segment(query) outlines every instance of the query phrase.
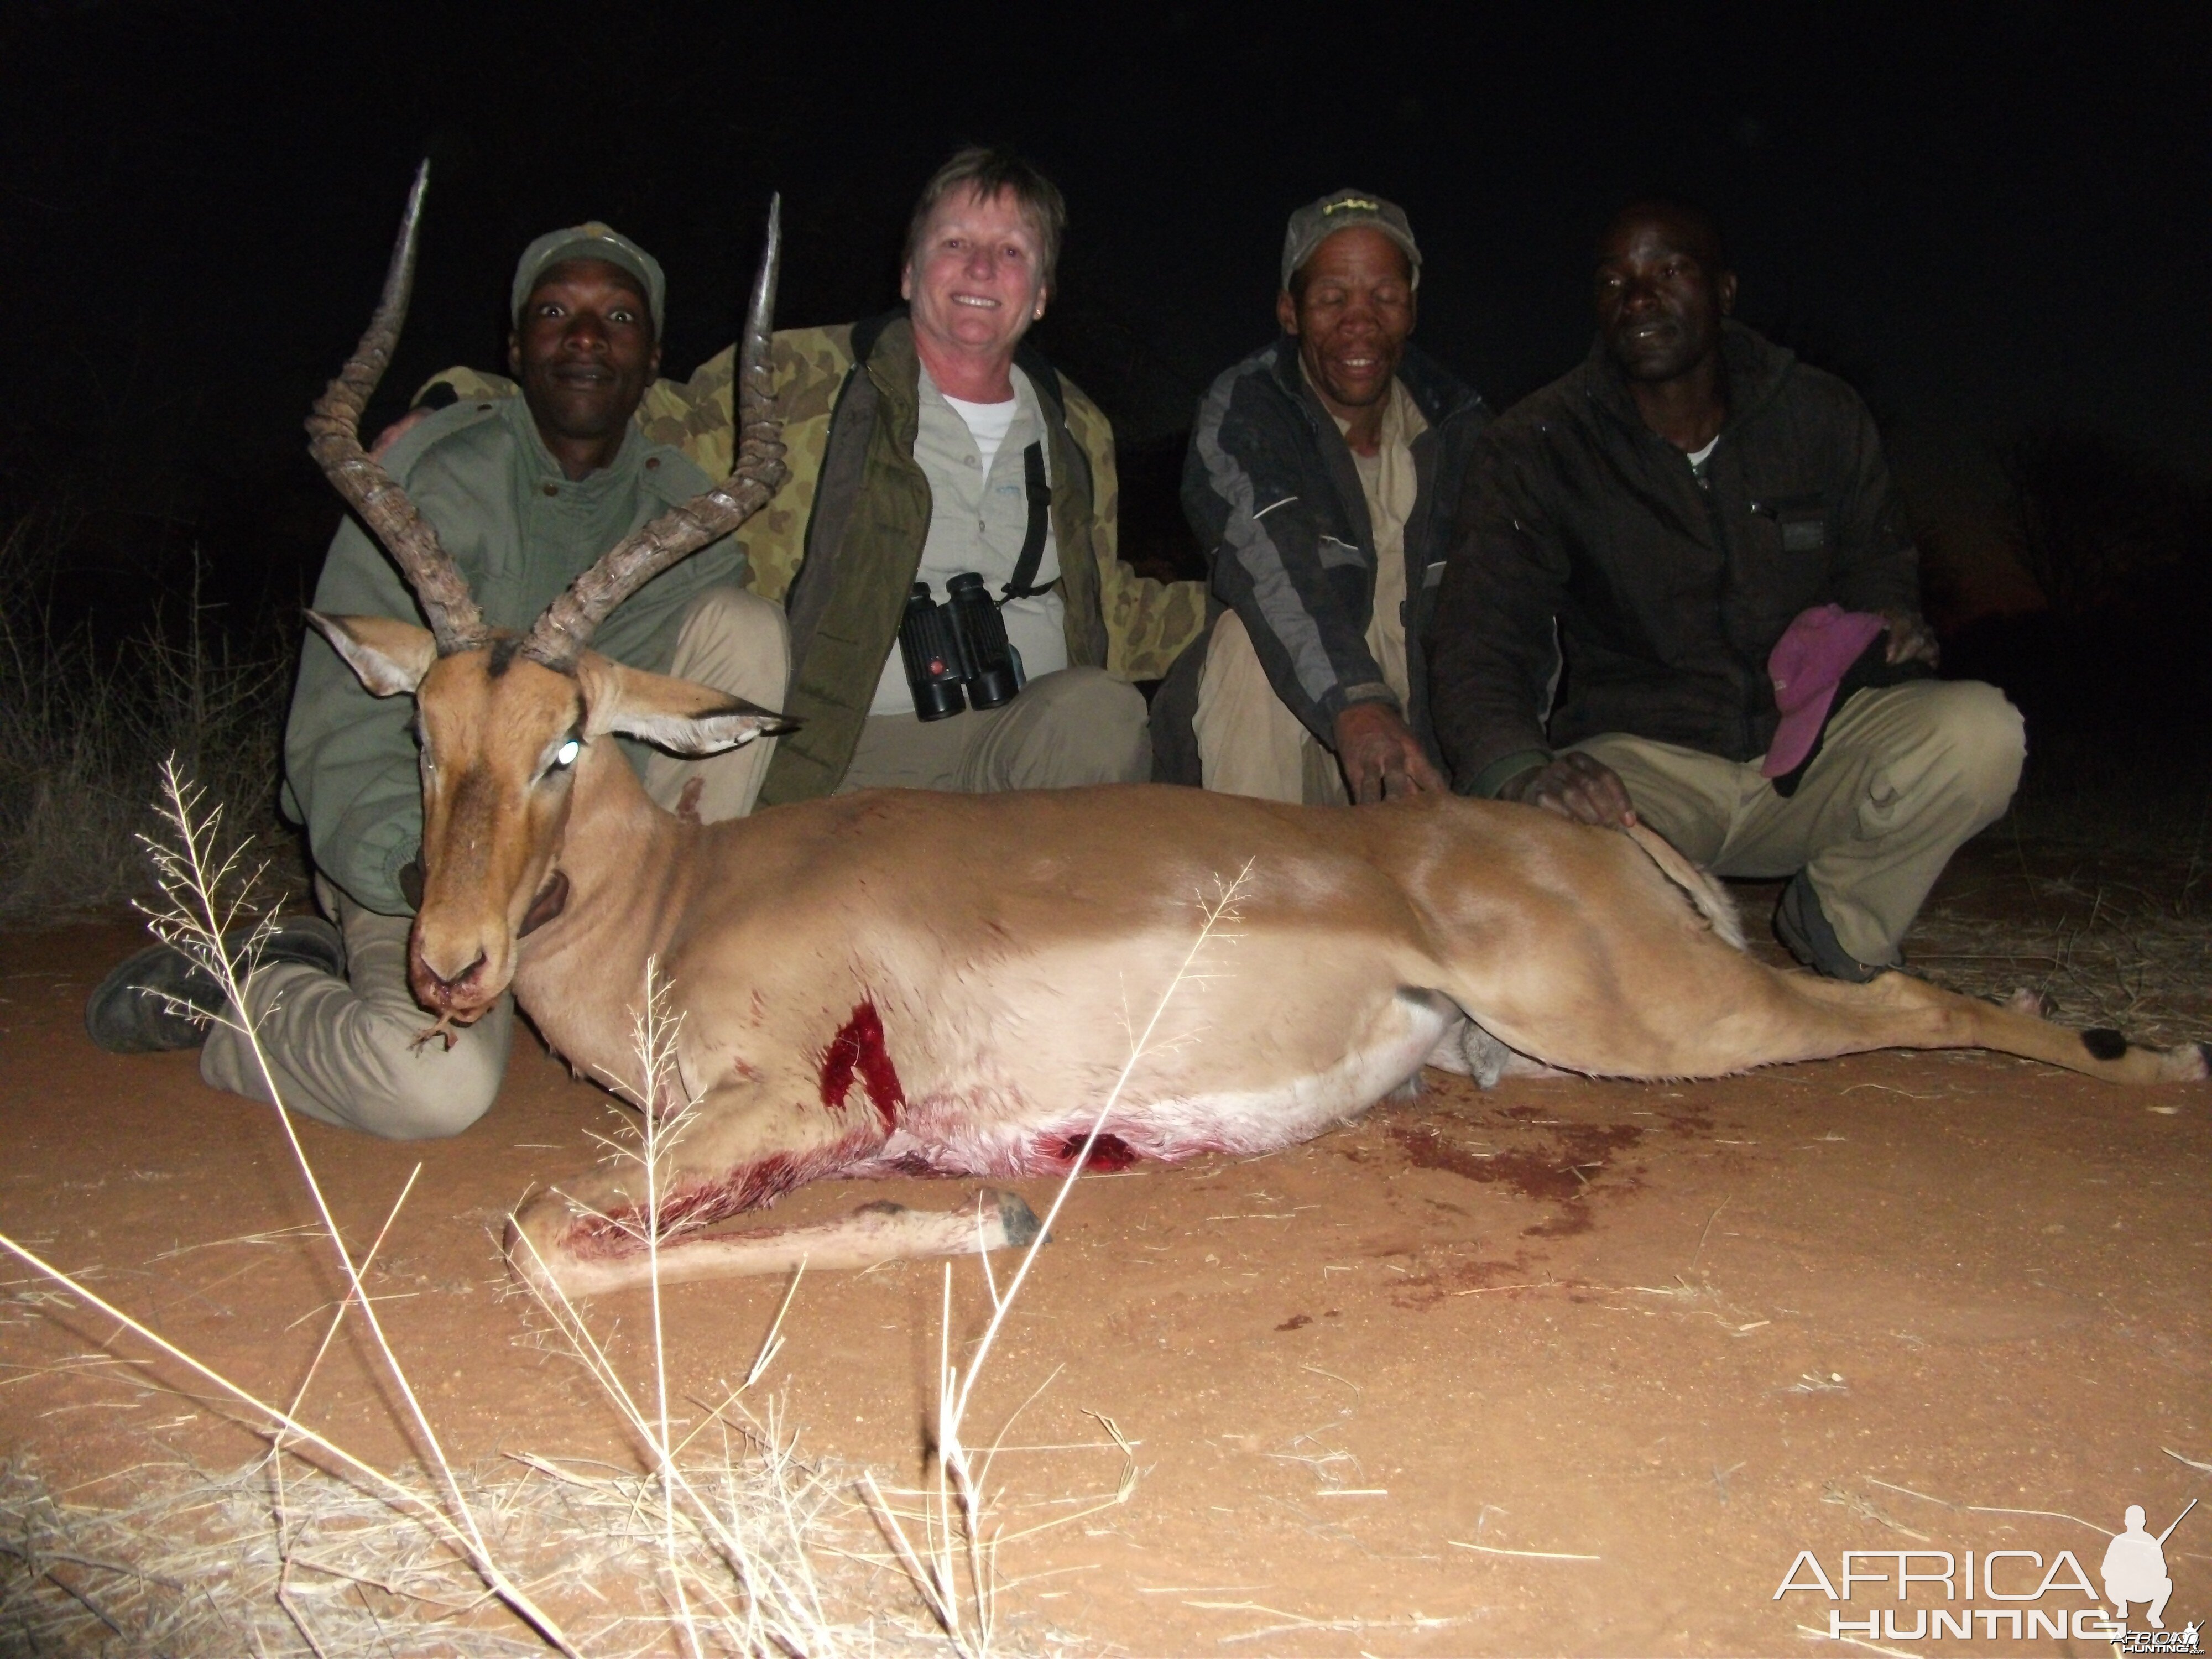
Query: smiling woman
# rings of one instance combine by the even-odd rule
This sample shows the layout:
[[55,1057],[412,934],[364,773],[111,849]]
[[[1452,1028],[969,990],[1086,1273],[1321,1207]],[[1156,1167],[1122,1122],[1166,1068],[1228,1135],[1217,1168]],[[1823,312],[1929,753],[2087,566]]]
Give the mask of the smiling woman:
[[1015,349],[1024,335],[1044,314],[1061,219],[1055,190],[1049,198],[1015,180],[1000,182],[963,152],[925,191],[902,277],[902,295],[909,301],[917,354],[946,396],[981,404],[1004,404],[1015,397],[1011,374]]

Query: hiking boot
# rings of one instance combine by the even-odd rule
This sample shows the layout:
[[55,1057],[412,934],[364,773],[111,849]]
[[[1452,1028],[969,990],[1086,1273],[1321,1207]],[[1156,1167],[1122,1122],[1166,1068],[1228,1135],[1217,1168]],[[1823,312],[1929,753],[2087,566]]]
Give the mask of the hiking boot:
[[[162,942],[137,951],[109,973],[92,992],[85,1008],[86,1030],[96,1046],[108,1052],[124,1054],[173,1051],[201,1046],[228,1000],[219,979],[188,952]],[[346,961],[343,936],[334,926],[316,916],[281,917],[260,946],[260,963],[293,963],[343,977]],[[240,932],[224,941],[234,970],[243,973],[251,933]]]
[[1826,977],[1861,984],[1894,969],[1891,966],[1871,966],[1856,960],[1842,947],[1805,872],[1801,871],[1785,885],[1771,923],[1776,936],[1797,962]]

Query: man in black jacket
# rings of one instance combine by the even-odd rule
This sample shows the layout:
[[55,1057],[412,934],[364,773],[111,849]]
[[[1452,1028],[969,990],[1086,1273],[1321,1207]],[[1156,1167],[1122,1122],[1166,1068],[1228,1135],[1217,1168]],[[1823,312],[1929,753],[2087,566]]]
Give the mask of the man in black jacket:
[[[1179,711],[1192,720],[1201,781],[1212,789],[1310,804],[1372,801],[1446,788],[1428,732],[1420,625],[1441,569],[1451,508],[1486,409],[1473,390],[1411,346],[1420,256],[1403,210],[1364,191],[1340,191],[1297,211],[1288,223],[1277,307],[1281,337],[1221,375],[1201,404],[1185,465],[1183,505],[1212,562],[1212,626],[1177,665],[1154,711],[1156,744],[1176,752],[1161,733]],[[1154,775],[1194,782],[1186,768],[1162,767]]]
[[[1600,340],[1583,365],[1516,407],[1485,433],[1472,466],[1430,635],[1432,714],[1439,744],[1462,793],[1528,802],[1597,825],[1640,817],[1719,874],[1790,879],[1774,924],[1796,957],[1830,976],[1861,981],[1900,961],[1899,942],[1954,849],[2004,811],[2017,782],[2025,746],[2019,714],[1990,686],[1932,679],[1936,645],[1919,612],[1917,566],[1868,410],[1850,388],[1729,319],[1737,286],[1711,217],[1679,204],[1645,201],[1618,215],[1599,246],[1595,293]],[[1805,641],[1853,641],[1818,685],[1789,686],[1784,667]],[[1784,730],[1782,706],[1825,691]]]

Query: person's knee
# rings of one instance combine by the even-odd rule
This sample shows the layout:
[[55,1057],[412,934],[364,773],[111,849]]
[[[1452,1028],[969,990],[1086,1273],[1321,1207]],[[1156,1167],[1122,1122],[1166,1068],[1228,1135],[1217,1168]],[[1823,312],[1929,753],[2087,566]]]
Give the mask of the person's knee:
[[489,1109],[498,1094],[507,1063],[507,1042],[490,1032],[470,1031],[445,1053],[408,1050],[392,1058],[374,1079],[364,1078],[352,1105],[358,1127],[384,1139],[404,1140],[441,1138],[458,1134],[471,1127]]
[[1984,682],[1946,682],[1933,710],[1933,733],[1948,754],[1956,787],[1981,803],[1993,815],[2002,811],[2018,786],[2026,753],[2024,718],[1997,688]]
[[1143,696],[1132,685],[1097,668],[1078,665],[1053,675],[1048,703],[1031,740],[1046,754],[1060,757],[1060,763],[1052,769],[1066,783],[1142,782],[1151,779],[1152,758],[1148,714]]
[[[688,605],[680,633],[674,673],[758,700],[763,686],[773,684],[776,696],[782,691],[788,657],[788,623],[782,607],[746,589],[729,584],[717,584],[702,590]],[[735,678],[746,684],[727,684]]]
[[1068,671],[1081,677],[1080,727],[1087,735],[1086,746],[1097,757],[1100,782],[1138,782],[1149,781],[1152,766],[1148,712],[1143,696],[1135,687],[1098,669],[1085,667]]

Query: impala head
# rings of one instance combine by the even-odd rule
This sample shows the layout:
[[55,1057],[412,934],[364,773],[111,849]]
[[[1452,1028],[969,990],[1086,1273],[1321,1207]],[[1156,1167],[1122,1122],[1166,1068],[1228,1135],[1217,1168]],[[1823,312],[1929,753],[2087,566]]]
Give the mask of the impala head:
[[643,582],[741,523],[769,498],[786,476],[769,392],[768,353],[780,236],[775,207],[744,343],[739,379],[738,461],[729,480],[639,529],[576,579],[522,635],[489,627],[430,526],[357,441],[358,417],[389,359],[406,307],[427,166],[414,185],[380,307],[356,352],[310,415],[311,448],[328,476],[393,556],[415,592],[430,627],[385,617],[309,616],[373,695],[414,696],[423,763],[422,896],[410,943],[410,985],[425,1008],[464,1024],[482,1015],[512,981],[518,939],[560,907],[566,888],[556,866],[577,775],[589,767],[628,764],[605,739],[622,732],[685,756],[714,754],[787,726],[783,717],[707,687],[624,666],[586,648],[597,625]]

